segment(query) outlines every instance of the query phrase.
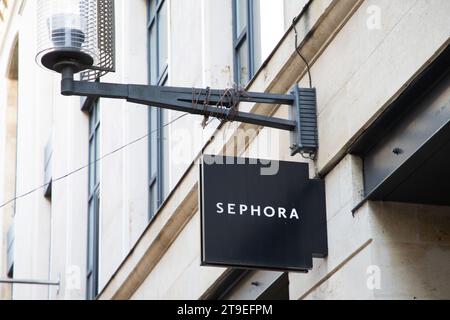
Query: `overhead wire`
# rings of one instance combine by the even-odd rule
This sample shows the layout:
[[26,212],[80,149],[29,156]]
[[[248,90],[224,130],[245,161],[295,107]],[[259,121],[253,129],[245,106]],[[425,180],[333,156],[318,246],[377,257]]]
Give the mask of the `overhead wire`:
[[[37,192],[42,189],[49,186],[51,184],[65,179],[83,170],[88,168],[93,165],[109,157],[130,146],[135,144],[140,141],[145,139],[153,134],[158,132],[159,129],[155,129],[140,137],[131,141],[128,143],[112,151],[105,154],[97,159],[96,159],[91,162],[57,178],[51,180],[51,181],[33,189],[27,192],[15,197],[0,205],[0,209],[1,209],[18,200],[26,197]],[[188,115],[188,113],[185,113],[174,119],[170,121],[165,124],[163,124],[161,128],[167,127],[171,125],[182,118]]]

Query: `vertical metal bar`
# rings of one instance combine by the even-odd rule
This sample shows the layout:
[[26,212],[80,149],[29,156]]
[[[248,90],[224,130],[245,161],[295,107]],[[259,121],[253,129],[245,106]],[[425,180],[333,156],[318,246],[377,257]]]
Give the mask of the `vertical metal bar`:
[[[148,74],[148,83],[151,84],[152,63],[151,50],[151,29],[152,25],[151,22],[152,18],[151,5],[151,0],[147,0],[147,20],[148,18],[147,27],[147,37],[148,41],[147,46],[147,52]],[[148,177],[147,181],[148,191],[147,190],[148,198],[148,217],[150,221],[152,213],[151,210],[151,188],[150,184],[151,178],[151,137],[150,135],[147,143],[148,147],[148,160],[147,164],[148,170]],[[151,106],[148,109],[148,123],[149,133],[152,129],[151,124]]]
[[154,16],[155,21],[156,39],[156,64],[156,79],[159,79],[160,65],[160,59],[159,55],[160,47],[159,49],[160,39],[159,20],[159,0],[155,5],[155,18]]
[[[147,59],[148,63],[148,83],[152,85],[152,74],[153,60],[158,58],[152,56],[152,37],[157,37],[157,30],[156,11],[154,17],[152,12],[151,1],[153,0],[148,0],[147,3],[148,7],[148,11],[149,27],[147,31],[148,33],[148,55]],[[153,217],[152,206],[151,187],[150,183],[152,178],[151,174],[152,168],[151,158],[152,160],[151,135],[148,141],[148,187],[148,210],[149,220]],[[148,109],[148,123],[149,131],[153,131],[152,122],[152,109],[150,106]],[[152,36],[152,28],[155,28],[155,32]],[[155,12],[157,8],[156,0],[155,0]],[[155,48],[156,54],[159,48]],[[157,77],[157,70],[155,70],[155,74]],[[155,63],[157,69],[157,59]],[[157,40],[155,42],[157,45]]]
[[[95,135],[92,137],[93,127],[95,128],[95,124],[92,126],[92,118],[95,112],[93,111],[95,108],[95,101],[94,101],[89,111],[89,132],[88,149],[89,147],[88,156],[88,161],[89,165],[88,174],[88,191],[89,197],[88,197],[87,220],[87,224],[88,228],[87,233],[87,258],[86,263],[87,271],[86,284],[88,283],[89,273],[93,273],[89,265],[90,255],[92,251],[92,240],[90,236],[90,231],[92,227],[91,218],[91,204],[94,200],[92,196],[91,176],[94,175],[95,178],[95,167],[91,162],[92,155],[91,154],[92,150],[91,149],[91,143],[94,143],[95,139]],[[89,300],[92,294],[90,291],[90,287],[86,286],[86,296]]]
[[[157,145],[156,150],[157,154],[156,155],[156,201],[157,201],[155,209],[156,210],[160,207],[164,199],[164,192],[163,187],[164,183],[163,174],[164,165],[163,160],[164,145],[163,134],[163,109],[158,108],[156,114],[156,128],[152,129],[152,130],[156,129],[157,138],[156,141]],[[157,39],[156,42],[156,56],[157,62],[156,79],[157,85],[164,85],[165,79],[165,70],[161,72],[161,58],[160,53],[161,41],[161,37],[167,35],[161,35],[160,24],[159,26],[161,10],[163,6],[165,0],[159,0],[156,6],[155,18]],[[165,13],[168,15],[168,12]]]
[[162,177],[163,171],[163,153],[164,149],[163,140],[163,123],[162,114],[163,110],[159,107],[157,110],[157,168],[156,172],[157,196],[157,207],[161,206],[163,199],[163,181]]
[[237,70],[238,70],[238,60],[236,43],[237,35],[237,1],[239,0],[232,0],[232,29],[233,37],[232,35],[233,43],[233,49],[232,47],[233,53],[233,66],[234,80],[237,85],[239,82],[239,78]]
[[247,0],[247,30],[248,52],[248,63],[249,67],[248,74],[248,80],[252,79],[254,72],[255,65],[254,62],[254,42],[253,23],[254,25],[253,16],[253,0]]
[[[99,216],[100,210],[99,203],[100,195],[100,183],[96,182],[98,173],[96,163],[91,164],[91,143],[93,146],[94,160],[98,160],[94,157],[97,153],[97,137],[99,133],[100,125],[99,101],[97,99],[93,104],[89,114],[90,119],[89,150],[89,171],[88,188],[89,192],[88,211],[87,218],[88,216],[88,232],[87,251],[88,255],[87,262],[87,270],[90,275],[93,286],[93,290],[90,290],[91,288],[86,287],[86,296],[89,298],[94,298],[98,293],[98,287],[99,243],[99,228],[100,220]],[[92,268],[89,268],[89,254],[92,254]],[[94,184],[92,187],[90,183],[92,175],[94,178]],[[92,238],[89,236],[92,229]],[[94,121],[90,121],[92,117],[94,117]],[[88,277],[86,277],[86,282],[87,284]],[[91,205],[93,209],[91,214]]]
[[[148,174],[147,184],[148,188],[148,214],[149,220],[151,219],[153,214],[152,209],[151,188],[152,187],[150,183],[152,178],[152,165],[151,161],[152,157],[152,138],[151,133],[148,138],[148,160],[147,164]],[[148,127],[150,133],[152,129],[152,121],[151,108],[152,107],[148,108]]]
[[93,272],[94,292],[94,296],[97,296],[98,292],[99,279],[99,232],[100,216],[99,218],[100,210],[100,190],[97,188],[94,200],[94,251]]
[[85,280],[86,286],[85,294],[88,299],[90,295],[89,289],[87,285],[88,281],[88,275],[90,271],[89,265],[90,243],[90,230],[91,226],[90,217],[90,208],[92,199],[91,194],[91,177],[92,173],[91,154],[91,146],[90,146],[92,138],[92,127],[91,123],[92,111],[92,105],[89,111],[89,125],[88,156],[88,161],[89,165],[88,172],[88,197],[87,220],[87,235],[86,250],[87,254],[86,265],[87,275]]
[[[155,0],[155,5],[154,12],[152,12],[151,0],[147,0],[148,11],[149,27],[147,31],[148,33],[147,59],[149,67],[148,70],[148,82],[152,85],[156,85],[159,79],[159,63],[160,59],[159,54],[159,42],[160,38],[159,29],[159,12],[164,1],[159,1]],[[156,207],[159,206],[160,199],[160,195],[158,182],[160,178],[159,175],[159,133],[159,127],[160,109],[157,110],[156,128],[153,128],[152,123],[152,106],[148,110],[148,124],[149,132],[157,131],[150,134],[148,141],[148,197],[148,209],[149,221],[153,218],[155,212],[152,212],[152,200],[151,196],[152,190],[152,186],[150,182],[152,178],[152,166],[156,165],[156,189]],[[157,144],[156,151],[157,164],[152,164],[152,134],[157,134],[156,143]],[[155,43],[157,48],[154,48],[155,56],[152,56],[152,28],[154,28],[154,32],[153,37],[156,37]],[[153,83],[152,76],[152,71],[155,75],[155,79],[156,83]],[[153,66],[156,70],[151,70]]]
[[111,1],[111,5],[112,15],[111,14],[112,22],[111,20],[112,26],[112,37],[113,35],[112,42],[112,55],[113,63],[112,61],[113,67],[113,72],[117,71],[116,70],[116,29],[115,24],[116,20],[115,15],[115,1]]

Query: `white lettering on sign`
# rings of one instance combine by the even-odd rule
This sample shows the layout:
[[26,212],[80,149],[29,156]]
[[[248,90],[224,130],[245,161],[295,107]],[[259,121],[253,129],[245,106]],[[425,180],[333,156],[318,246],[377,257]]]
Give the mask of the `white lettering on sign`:
[[300,220],[298,212],[296,208],[291,208],[289,209],[281,207],[273,207],[269,206],[263,207],[256,205],[235,204],[233,203],[225,204],[221,202],[216,204],[217,212],[218,214],[241,215],[248,214],[259,217],[264,216],[268,218],[291,219]]

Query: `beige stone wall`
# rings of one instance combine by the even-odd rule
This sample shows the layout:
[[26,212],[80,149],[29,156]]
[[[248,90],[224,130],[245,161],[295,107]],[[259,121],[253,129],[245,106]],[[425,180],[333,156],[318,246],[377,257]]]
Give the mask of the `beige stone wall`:
[[[328,259],[315,259],[313,271],[308,274],[289,274],[291,299],[312,299],[445,298],[449,297],[448,269],[444,266],[448,258],[447,228],[449,217],[447,208],[394,204],[370,204],[360,209],[353,218],[351,210],[363,198],[362,159],[345,154],[345,148],[399,92],[448,42],[450,30],[444,25],[448,2],[435,1],[431,9],[427,1],[363,1],[354,13],[349,11],[349,20],[336,29],[322,47],[310,48],[314,63],[312,70],[314,82],[319,95],[320,155],[312,175],[318,172],[326,173],[329,255]],[[199,223],[195,214],[149,274],[131,298],[199,298],[207,290],[214,277],[208,268],[198,268],[199,254],[180,250],[187,239],[198,242],[198,229],[189,227]],[[263,92],[271,79],[278,79],[276,87],[290,88],[289,75],[277,78],[285,48],[282,44],[276,53],[254,81],[251,88]],[[287,154],[288,136],[282,133],[273,133],[278,143],[270,148],[261,148],[264,132],[271,130],[264,129],[243,154],[250,156],[268,156],[275,159],[292,160]],[[323,17],[337,16],[342,8],[334,2],[315,2],[310,9],[310,18],[315,13]],[[414,50],[419,32],[431,34],[426,46]],[[368,27],[374,9],[380,10],[380,28]],[[124,298],[121,290],[115,291],[112,287],[104,292],[104,297]],[[214,141],[206,151],[221,150],[220,142]],[[196,286],[185,279],[199,276],[207,282],[196,281]],[[310,20],[305,30],[312,27],[314,18]],[[180,263],[173,267],[176,253]],[[246,126],[230,125],[232,130]],[[232,137],[232,131],[228,131],[225,136]],[[281,110],[274,115],[286,115]],[[306,85],[306,78],[299,83]],[[379,270],[380,288],[377,280]],[[203,284],[203,291],[197,288]],[[125,277],[121,283],[126,285]]]
[[[34,60],[34,54],[36,50],[36,43],[30,39],[36,31],[34,8],[37,2],[27,2],[27,6],[20,15],[18,11],[14,17],[19,41],[19,75],[18,98],[17,157],[17,168],[16,193],[20,195],[42,185],[44,180],[44,149],[50,135],[53,112],[53,76],[36,67]],[[44,191],[42,189],[16,202],[16,214],[14,218],[15,228],[15,267],[14,274],[15,278],[45,280],[49,278],[50,224],[52,212],[50,203],[43,195]],[[24,285],[15,285],[13,289],[13,299],[46,299],[48,295],[48,288],[44,287]]]
[[[337,263],[332,263],[338,255],[335,244],[336,238],[330,237],[330,257],[325,261],[317,261],[316,270],[307,275],[290,275],[290,294],[293,299],[447,299],[450,295],[450,287],[448,262],[450,258],[449,239],[450,208],[444,207],[391,203],[370,203],[363,208],[356,218],[347,217],[349,221],[357,219],[357,223],[351,222],[339,226],[341,230],[354,230],[352,225],[361,227],[356,232],[352,231],[350,235],[358,237],[363,245],[358,248],[351,246],[349,250],[341,255]],[[362,239],[356,234],[365,234]],[[362,227],[360,221],[364,221]]]
[[[448,268],[443,267],[448,259],[448,244],[445,239],[439,241],[436,234],[448,232],[448,208],[442,208],[395,204],[372,204],[359,210],[354,219],[349,212],[361,197],[362,185],[360,176],[362,168],[357,159],[346,157],[340,160],[348,145],[397,95],[399,91],[449,43],[450,30],[446,24],[442,11],[448,11],[448,2],[436,1],[431,5],[426,1],[365,1],[315,63],[312,70],[318,90],[320,146],[317,169],[324,173],[332,169],[326,177],[327,195],[329,250],[330,255],[325,261],[317,260],[314,271],[306,276],[291,274],[291,297],[295,299],[388,298],[449,298]],[[374,7],[380,9],[381,29],[367,29],[366,22]],[[371,271],[380,269],[381,289],[370,290],[366,282],[371,280]],[[415,49],[418,37],[427,41]],[[442,229],[435,224],[442,224]],[[425,235],[425,230],[431,233]]]
[[[17,5],[17,1],[7,1],[4,3],[0,4],[0,10],[3,18],[0,21],[0,129],[0,202],[4,203],[14,198],[16,182],[16,148],[17,110],[18,91],[17,56],[17,40],[12,21],[12,16]],[[7,235],[12,225],[14,212],[14,202],[0,209],[0,278],[7,278],[7,272],[6,267],[7,259]],[[4,285],[0,284],[0,299],[11,299],[12,287],[9,285]]]
[[[100,280],[99,287],[102,288],[116,270],[142,233],[148,222],[148,138],[143,140],[108,158],[101,162],[101,215],[100,236]],[[134,1],[132,6],[127,0],[116,1],[116,15],[117,71],[104,77],[102,81],[107,82],[147,84],[147,31],[146,0]],[[147,107],[128,103],[120,100],[102,99],[100,103],[101,107],[101,154],[106,154],[148,133],[148,112]]]
[[[0,172],[1,180],[3,184],[2,201],[8,201],[14,198],[15,194],[16,180],[16,152],[17,136],[16,132],[17,128],[17,79],[8,79],[7,90],[7,103],[4,112],[5,126],[2,136],[4,136],[2,158],[3,167]],[[1,237],[0,264],[0,277],[6,278],[8,270],[6,270],[7,262],[7,251],[8,247],[7,236],[12,226],[14,213],[14,202],[1,209],[0,216],[2,229],[0,233]],[[11,286],[7,285],[0,285],[0,299],[11,299]]]
[[[411,1],[367,0],[362,5],[314,64],[313,71],[316,86],[322,89],[318,91],[319,132],[321,143],[317,165],[319,171],[325,171],[333,165],[345,151],[347,146],[361,133],[363,129],[389,105],[407,83],[411,81],[443,47],[449,43],[450,27],[444,14],[450,10],[450,3],[444,0],[426,1]],[[375,9],[380,13],[380,29],[371,29],[367,27],[373,14],[369,14]]]
[[[314,270],[308,274],[289,274],[291,299],[394,298],[448,298],[450,285],[446,262],[449,258],[449,208],[371,203],[361,208],[353,218],[351,210],[362,198],[363,191],[361,158],[346,154],[347,147],[430,61],[449,43],[450,29],[446,15],[450,10],[450,2],[446,0],[345,0],[313,0],[297,25],[302,52],[311,63],[313,80],[318,92],[320,147],[318,161],[310,162],[311,176],[323,173],[326,184],[329,249],[328,259],[314,259]],[[233,146],[237,130],[256,128],[238,123],[221,126],[216,120],[205,131],[200,127],[201,117],[189,116],[169,127],[167,136],[169,148],[168,198],[153,221],[148,224],[148,163],[147,140],[142,141],[103,161],[101,167],[100,286],[102,299],[198,299],[221,279],[226,269],[200,267],[200,243],[198,201],[198,169],[194,161],[206,143],[205,153],[222,153],[283,160],[306,161],[300,157],[289,157],[289,135],[285,132],[259,128],[250,132],[248,144]],[[34,62],[35,2],[29,0],[20,15],[17,8],[6,39],[0,39],[3,46],[9,47],[17,33],[20,41],[20,66],[17,162],[17,191],[21,194],[43,183],[43,150],[51,133],[54,141],[53,172],[56,178],[84,165],[88,162],[88,116],[80,111],[80,99],[60,96],[59,91],[59,76],[36,67]],[[61,280],[61,290],[14,285],[14,298],[83,299],[85,293],[87,209],[87,170],[54,184],[51,204],[40,191],[16,202],[16,276],[22,278]],[[169,86],[228,87],[232,86],[231,9],[229,0],[167,0],[169,8]],[[279,0],[276,23],[283,27],[265,35],[265,41],[277,50],[266,54],[267,61],[248,86],[251,91],[285,93],[296,83],[306,86],[305,67],[294,51],[294,33],[289,28],[293,17],[299,13],[306,1]],[[117,72],[106,76],[103,81],[127,83],[147,83],[147,45],[145,1],[117,0],[116,5]],[[101,99],[101,154],[107,153],[147,133],[147,108],[120,101]],[[243,104],[241,110],[286,117],[288,108]],[[380,289],[367,285],[376,270],[380,270]],[[167,120],[174,119],[180,114],[168,111]],[[1,56],[0,70],[5,70],[5,59]],[[186,147],[185,156],[179,157],[180,147]],[[0,194],[5,194],[4,184],[0,184]],[[3,240],[6,223],[0,229]]]

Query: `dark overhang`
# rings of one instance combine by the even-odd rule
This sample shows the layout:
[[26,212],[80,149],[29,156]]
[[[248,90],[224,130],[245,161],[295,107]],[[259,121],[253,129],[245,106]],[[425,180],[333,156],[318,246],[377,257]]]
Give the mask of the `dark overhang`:
[[374,122],[351,148],[350,153],[361,156],[364,163],[364,176],[365,198],[353,211],[354,212],[364,203],[368,200],[402,202],[439,205],[450,205],[450,199],[448,195],[450,190],[450,113],[450,46],[447,46],[429,67],[414,80],[391,106]]

